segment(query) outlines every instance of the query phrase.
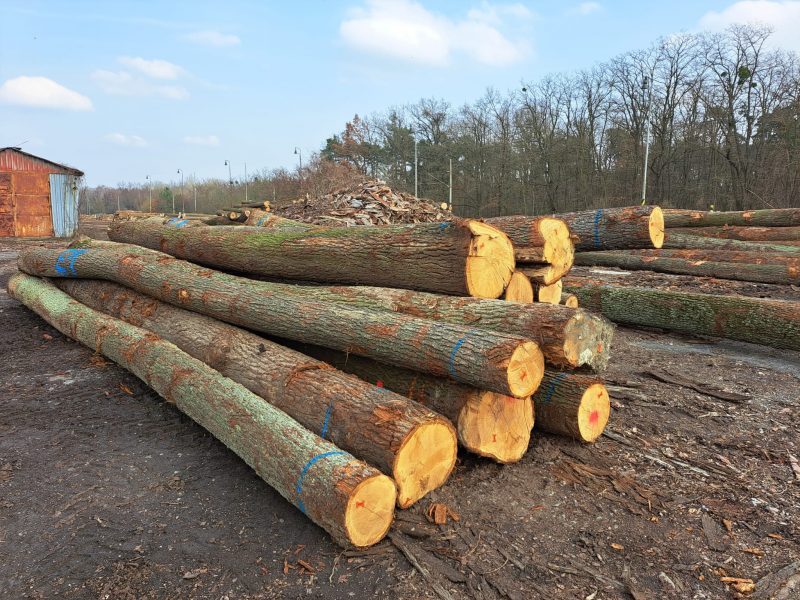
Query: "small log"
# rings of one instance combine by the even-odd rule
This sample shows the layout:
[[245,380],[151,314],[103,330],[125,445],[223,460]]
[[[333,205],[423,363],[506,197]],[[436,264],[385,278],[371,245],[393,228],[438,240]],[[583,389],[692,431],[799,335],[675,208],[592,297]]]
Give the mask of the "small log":
[[563,280],[560,280],[551,285],[535,285],[536,301],[538,302],[552,304],[556,305],[560,303],[561,296],[562,294]]
[[584,442],[594,442],[604,431],[610,415],[610,400],[608,392],[600,379],[586,375],[573,373],[546,371],[542,385],[533,396],[536,414],[536,429],[565,436]]
[[253,209],[244,225],[250,226],[281,230],[292,230],[301,231],[314,229],[314,225],[308,224],[278,216],[268,211]]
[[565,293],[561,295],[561,299],[560,303],[570,308],[579,308],[579,300],[577,296],[572,294]]
[[564,220],[567,224],[572,234],[577,237],[575,244],[575,251],[606,250],[642,248],[660,248],[664,241],[664,222],[662,210],[656,206],[638,206],[619,208],[600,208],[595,210],[553,215],[553,217]]
[[589,282],[570,281],[565,286],[567,291],[577,295],[583,307],[600,313],[614,322],[632,325],[661,328],[696,335],[704,335],[739,340],[773,347],[800,350],[800,303],[791,301],[735,296],[729,296],[606,285]]
[[[526,338],[377,310],[366,310],[338,303],[314,301],[311,295],[317,288],[254,281],[205,268],[150,250],[120,244],[117,249],[106,245],[96,248],[75,248],[64,251],[42,248],[30,248],[20,253],[18,261],[21,270],[34,275],[52,277],[102,279],[116,282],[163,301],[240,326],[277,336],[367,356],[413,369],[453,378],[467,384],[519,397],[529,396],[538,385],[543,371],[543,355],[535,343]],[[528,306],[503,302],[511,306]]]
[[54,281],[56,286],[87,306],[153,332],[278,407],[306,427],[391,476],[398,485],[398,506],[406,508],[445,482],[454,467],[456,458],[456,434],[448,421],[399,395],[380,390],[321,362],[232,325],[164,303],[114,283],[95,280],[62,279]]
[[525,303],[533,302],[534,296],[534,291],[530,280],[526,275],[519,271],[515,271],[512,276],[503,296],[503,300]]
[[720,227],[698,227],[676,228],[669,230],[670,236],[673,232],[683,234],[733,240],[760,242],[800,241],[800,226],[782,227],[718,226]]
[[363,380],[410,398],[448,418],[456,427],[459,443],[470,452],[492,459],[500,463],[511,463],[519,461],[527,450],[534,421],[533,405],[530,398],[516,398],[462,385],[443,379],[375,361],[322,348],[304,345],[298,348],[307,353]]
[[726,250],[692,249],[630,250],[625,252],[638,257],[653,257],[685,260],[694,262],[699,261],[712,262],[739,263],[755,265],[781,265],[787,267],[792,267],[800,273],[800,256],[793,254],[788,254],[777,252]]
[[306,231],[270,230],[248,227],[224,228],[171,228],[144,221],[112,222],[108,234],[113,241],[132,243],[160,251],[204,265],[262,276],[327,282],[378,285],[496,299],[501,296],[514,270],[513,248],[505,233],[478,221],[464,221],[445,223],[426,223],[402,226],[331,228],[317,227]]
[[8,281],[9,294],[35,312],[59,331],[107,357],[138,377],[165,399],[202,426],[250,465],[262,479],[326,531],[341,545],[369,546],[384,538],[392,521],[397,490],[390,478],[307,430],[280,410],[152,333],[86,307],[43,280],[18,273]]
[[504,231],[508,235],[515,247],[515,257],[518,263],[524,264],[526,274],[535,282],[547,285],[552,284],[568,273],[572,266],[575,248],[570,235],[570,231],[563,220],[547,217],[509,216],[486,219],[485,222]]
[[773,227],[800,226],[800,208],[786,208],[782,209],[763,209],[743,211],[725,211],[715,212],[675,209],[664,209],[664,221],[667,228],[721,226],[748,226]]
[[796,254],[800,253],[800,249],[795,245],[800,243],[795,241],[780,241],[773,244],[723,239],[678,233],[674,230],[670,230],[662,248],[667,249],[694,249],[725,250],[751,252],[781,253]]
[[754,264],[727,262],[715,262],[676,258],[665,258],[654,256],[638,256],[629,252],[621,253],[607,251],[605,252],[581,252],[576,254],[576,264],[586,266],[597,266],[616,267],[628,270],[642,270],[744,281],[787,285],[800,283],[800,270],[795,266],[775,264]]

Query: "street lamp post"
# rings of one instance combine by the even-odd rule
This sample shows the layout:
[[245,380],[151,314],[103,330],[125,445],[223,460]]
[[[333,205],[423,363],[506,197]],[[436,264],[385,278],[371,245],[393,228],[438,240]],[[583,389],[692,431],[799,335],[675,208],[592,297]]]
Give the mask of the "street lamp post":
[[146,175],[146,180],[148,181],[149,195],[149,212],[153,213],[152,212],[152,183],[151,179],[149,175]]
[[453,193],[452,184],[452,157],[449,160],[449,195],[448,210],[452,212],[452,206],[453,198],[452,191]]
[[194,204],[194,212],[197,213],[197,203],[196,182],[196,173],[193,173],[193,180],[192,178],[193,184]]
[[412,134],[414,135],[414,196],[418,198],[418,141],[417,137],[416,132],[412,130]]
[[301,178],[302,178],[302,152],[300,148],[295,146],[294,150],[294,154],[299,156],[299,170]]
[[[182,198],[182,207],[185,212],[185,204],[183,191],[184,179],[182,169],[177,169],[177,173],[181,175],[181,186],[180,186]],[[172,212],[174,213],[175,212],[175,208],[174,193],[173,196],[173,208]]]
[[231,172],[231,168],[230,161],[226,159],[223,164],[228,167],[229,175],[229,185],[233,185],[233,182]]
[[245,186],[245,204],[249,203],[248,202],[248,180],[247,169],[246,160],[244,163]]
[[641,204],[645,206],[646,200],[646,196],[647,174],[649,158],[649,150],[651,134],[650,121],[649,114],[650,110],[650,97],[648,93],[649,89],[649,78],[645,76],[642,83],[642,87],[643,97],[646,103],[645,111],[646,135],[645,150],[643,172],[642,195]]

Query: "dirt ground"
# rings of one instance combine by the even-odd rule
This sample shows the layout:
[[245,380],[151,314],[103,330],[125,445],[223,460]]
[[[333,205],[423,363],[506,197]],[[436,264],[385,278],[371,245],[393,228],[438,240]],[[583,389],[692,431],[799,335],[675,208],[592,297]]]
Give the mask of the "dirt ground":
[[[535,434],[529,452],[519,464],[502,466],[463,453],[450,482],[410,510],[399,512],[391,537],[366,552],[343,551],[213,437],[161,400],[133,376],[55,331],[4,292],[22,242],[0,242],[0,598],[440,598],[699,599],[736,598],[748,585],[724,577],[759,581],[754,597],[800,598],[800,465],[793,471],[792,460],[800,457],[800,354],[735,342],[684,337],[653,330],[618,329],[607,379],[614,401],[608,433],[591,447],[551,435]],[[436,527],[424,515],[433,501],[447,504],[461,518]],[[400,548],[404,548],[420,568],[413,567]]]

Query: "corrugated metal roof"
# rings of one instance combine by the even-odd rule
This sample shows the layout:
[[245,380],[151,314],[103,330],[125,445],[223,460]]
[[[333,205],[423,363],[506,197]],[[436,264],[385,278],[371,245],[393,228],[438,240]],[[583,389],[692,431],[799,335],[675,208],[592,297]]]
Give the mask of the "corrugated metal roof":
[[0,149],[0,171],[34,171],[52,173],[61,173],[79,176],[84,176],[83,172],[77,169],[27,153],[16,147],[5,147]]

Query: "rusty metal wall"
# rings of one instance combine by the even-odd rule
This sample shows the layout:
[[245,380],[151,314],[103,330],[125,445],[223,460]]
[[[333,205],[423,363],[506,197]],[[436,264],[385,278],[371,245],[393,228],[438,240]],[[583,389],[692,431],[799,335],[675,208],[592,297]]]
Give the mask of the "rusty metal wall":
[[12,181],[13,201],[15,212],[15,237],[50,237],[54,235],[51,212],[49,174],[45,172],[11,172]]
[[19,152],[9,148],[0,152],[0,172],[19,171],[52,173],[57,172],[72,172],[61,168],[58,164]]
[[0,237],[12,237],[15,235],[14,218],[13,192],[11,174],[0,172]]

